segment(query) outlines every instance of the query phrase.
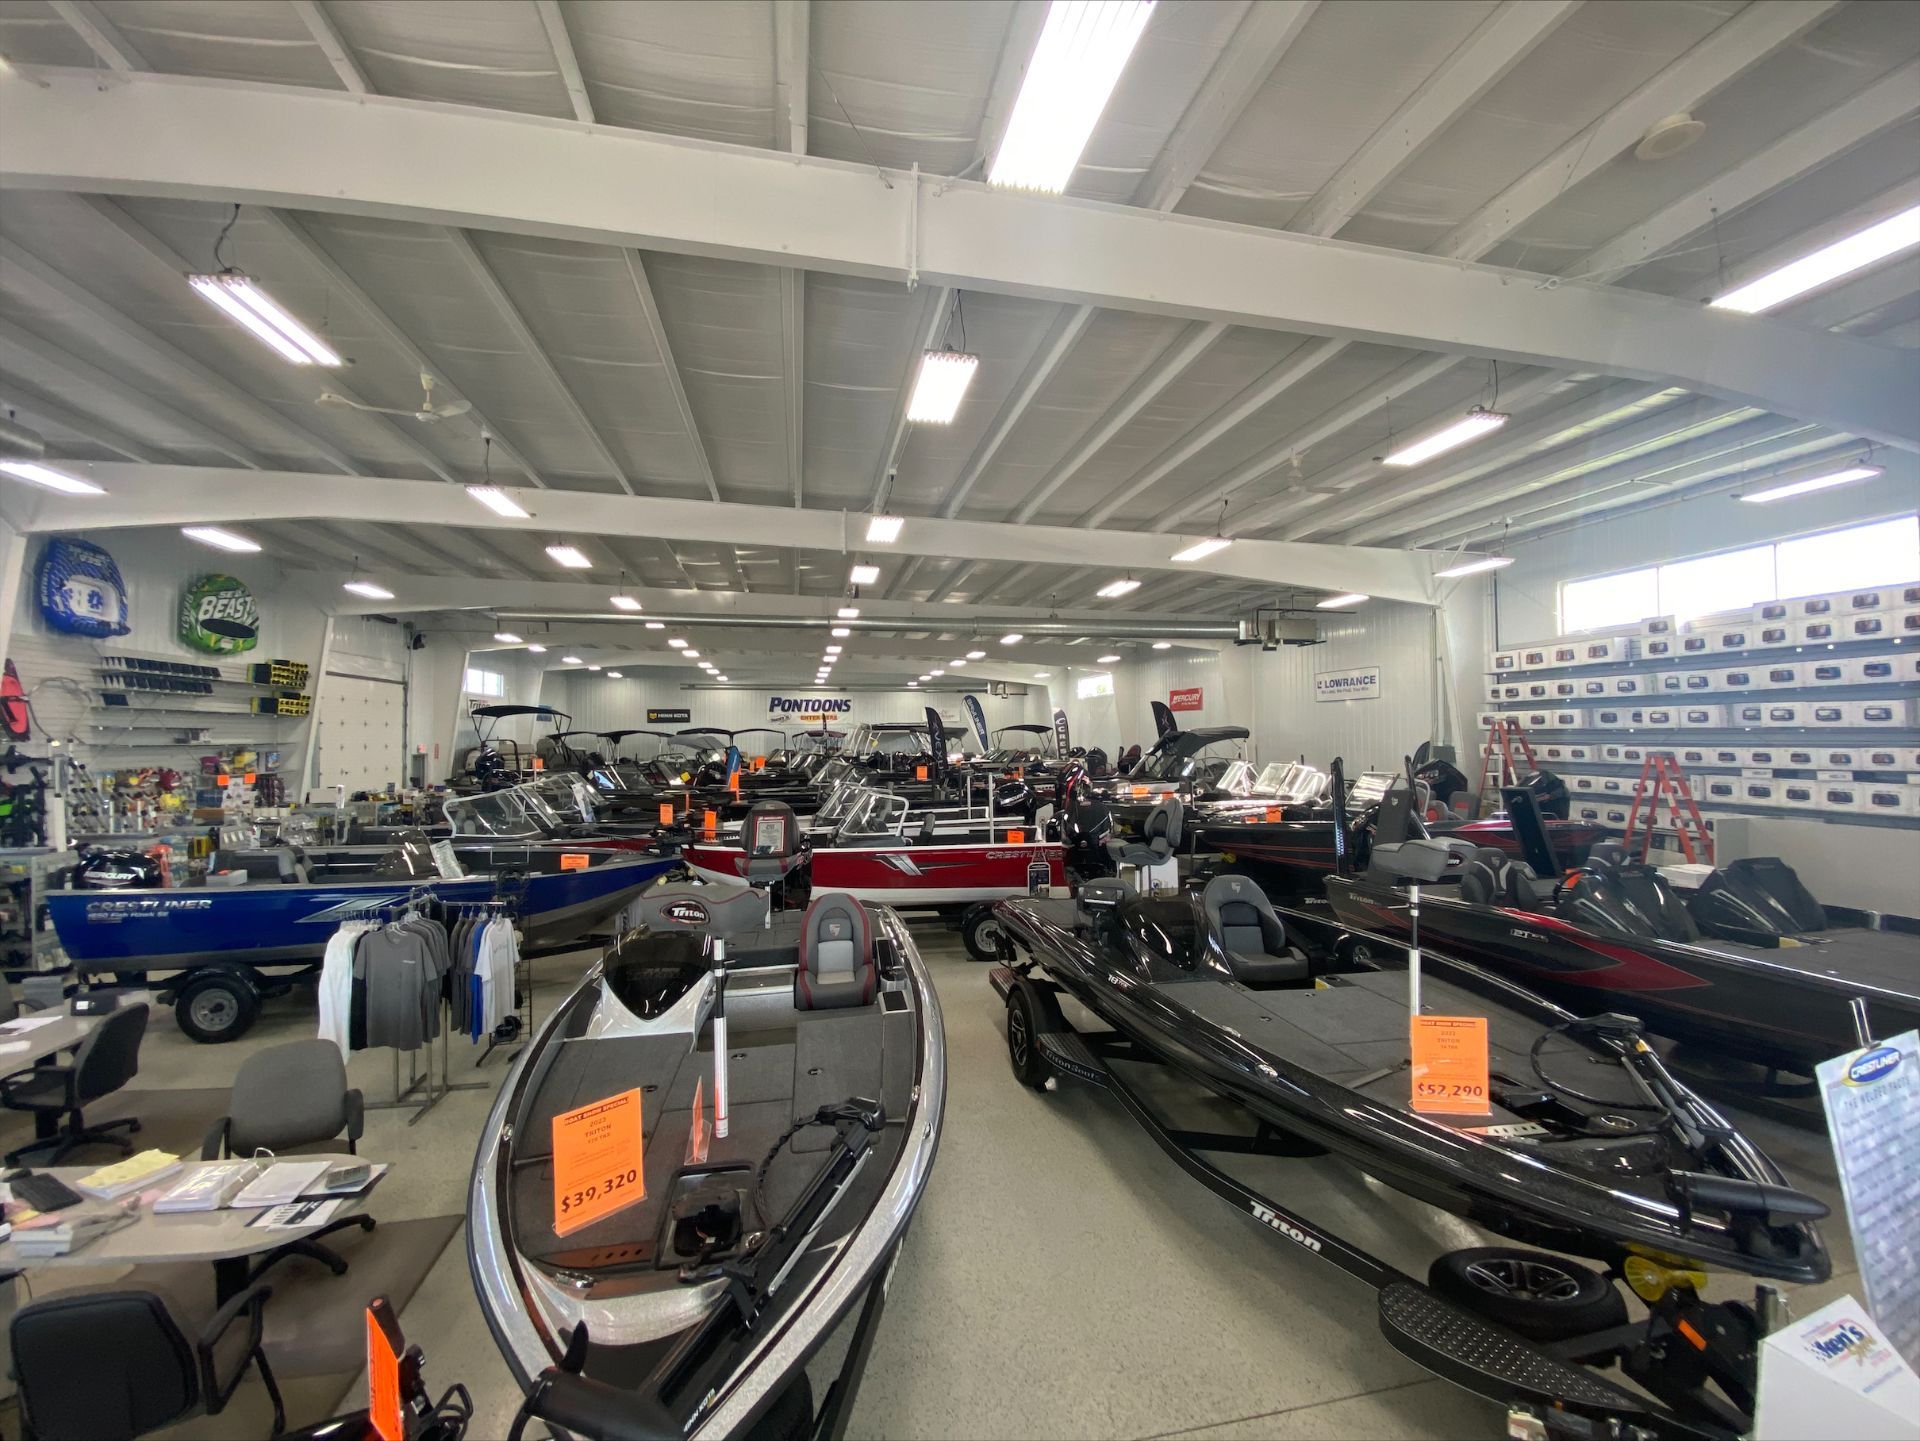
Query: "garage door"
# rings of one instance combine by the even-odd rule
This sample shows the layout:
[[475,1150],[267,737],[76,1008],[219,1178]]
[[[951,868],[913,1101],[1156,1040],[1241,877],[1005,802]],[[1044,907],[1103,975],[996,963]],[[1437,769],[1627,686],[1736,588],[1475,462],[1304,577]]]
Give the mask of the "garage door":
[[316,766],[316,795],[343,784],[349,795],[361,790],[380,790],[402,778],[404,743],[404,683],[365,676],[330,672],[324,675],[320,692]]

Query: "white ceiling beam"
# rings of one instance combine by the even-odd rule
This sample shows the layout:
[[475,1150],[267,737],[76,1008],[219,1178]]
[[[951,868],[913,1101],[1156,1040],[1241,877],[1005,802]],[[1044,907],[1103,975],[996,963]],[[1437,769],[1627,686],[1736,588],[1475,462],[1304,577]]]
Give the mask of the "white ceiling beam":
[[1435,139],[1444,133],[1516,65],[1572,15],[1581,0],[1504,0],[1426,79],[1389,119],[1328,179],[1286,228],[1305,234],[1331,236],[1360,211]]
[[561,8],[557,0],[535,0],[536,11],[554,56],[559,75],[566,89],[576,120],[593,125],[595,116],[587,88]]
[[101,61],[114,70],[124,73],[140,73],[151,68],[141,54],[97,8],[86,0],[47,0],[50,9],[82,39]]
[[473,241],[462,229],[450,228],[444,233],[495,311],[507,325],[526,356],[542,374],[571,418],[589,441],[612,476],[629,495],[635,493],[631,481],[523,316]]
[[1846,327],[1886,344],[1885,337],[1868,328],[1854,329],[1854,323],[1883,309],[1906,303],[1920,288],[1920,255],[1911,255],[1900,261],[1878,267],[1780,311],[1784,316],[1817,329]]
[[[0,119],[10,139],[0,156],[0,185],[252,201],[624,245],[926,283],[1310,333],[1667,382],[1920,450],[1919,357],[1669,299],[1610,287],[1541,283],[1523,273],[1119,206],[1026,194],[953,179],[882,177],[866,166],[647,134],[560,126],[505,112],[164,76],[101,88],[83,73],[45,68],[33,80],[0,75]],[[180,146],[180,134],[220,134],[221,145]],[[1763,15],[1806,9],[1798,0],[1778,0]]]
[[1920,110],[1920,61],[1908,63],[1774,143],[1591,252],[1570,270],[1572,278],[1611,281],[1641,266],[1723,218],[1830,161]]
[[223,433],[181,414],[175,403],[151,395],[15,323],[0,318],[0,343],[12,346],[31,358],[35,377],[56,376],[68,383],[99,390],[117,402],[187,435],[208,450],[253,469],[264,470],[268,464],[261,456]]
[[694,457],[700,480],[713,500],[720,500],[721,496],[708,453],[665,330],[665,324],[642,255],[627,249],[623,257],[650,336],[659,356],[680,423]]
[[58,426],[129,460],[147,463],[169,463],[169,458],[154,448],[130,438],[96,418],[87,416],[12,380],[0,376],[0,407],[11,413],[18,412],[31,421]]
[[364,72],[351,50],[321,7],[319,0],[290,0],[290,4],[347,92],[357,94],[371,93],[371,88]]
[[1830,16],[1838,7],[1838,0],[1772,0],[1743,9],[1544,159],[1445,237],[1434,249],[1435,255],[1470,259],[1482,256],[1562,195],[1636,145],[1650,127],[1663,118],[1692,109]]
[[[106,488],[107,497],[62,497],[50,492],[28,496],[29,529],[92,528],[351,516],[361,521],[417,525],[446,522],[446,490],[440,483],[280,472],[247,474],[217,467],[143,466],[87,461],[73,467]],[[530,521],[498,516],[476,505],[460,521],[464,529],[597,536],[645,536],[671,540],[774,547],[789,545],[851,557],[863,547],[858,515],[824,510],[551,490],[516,494],[535,517]],[[1096,554],[1105,563],[1142,572],[1175,569],[1166,538],[1129,532],[921,518],[911,521],[882,564],[913,554],[1054,565],[1077,564]],[[1430,565],[1422,553],[1247,541],[1208,561],[1209,572],[1260,578],[1284,576],[1304,587],[1362,589],[1369,593],[1431,605]]]

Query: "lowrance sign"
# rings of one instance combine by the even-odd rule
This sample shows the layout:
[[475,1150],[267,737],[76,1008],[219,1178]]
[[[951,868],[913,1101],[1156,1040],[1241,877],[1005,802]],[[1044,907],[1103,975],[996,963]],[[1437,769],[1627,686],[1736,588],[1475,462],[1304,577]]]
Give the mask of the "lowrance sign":
[[785,697],[776,695],[770,698],[768,715],[795,715],[811,717],[838,717],[848,714],[853,708],[853,700],[815,697]]
[[1342,670],[1318,672],[1314,675],[1315,701],[1328,702],[1379,698],[1381,691],[1381,671],[1376,665]]

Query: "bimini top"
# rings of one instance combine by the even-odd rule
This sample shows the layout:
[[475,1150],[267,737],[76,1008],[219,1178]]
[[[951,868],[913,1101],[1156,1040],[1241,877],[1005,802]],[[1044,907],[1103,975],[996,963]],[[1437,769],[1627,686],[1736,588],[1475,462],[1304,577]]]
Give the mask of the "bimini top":
[[1220,726],[1182,731],[1165,739],[1160,753],[1167,755],[1191,755],[1210,745],[1225,741],[1247,739],[1250,734],[1248,728],[1236,726]]
[[497,704],[473,707],[470,711],[470,716],[496,719],[530,715],[570,722],[571,716],[552,707],[544,705]]

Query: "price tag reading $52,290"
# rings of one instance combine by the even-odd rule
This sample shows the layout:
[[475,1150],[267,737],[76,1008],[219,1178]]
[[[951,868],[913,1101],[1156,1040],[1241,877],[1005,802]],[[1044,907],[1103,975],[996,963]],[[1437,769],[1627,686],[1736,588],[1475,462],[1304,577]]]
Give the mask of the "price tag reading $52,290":
[[1410,1018],[1411,1102],[1415,1112],[1455,1116],[1476,1116],[1490,1114],[1488,1028],[1486,1017],[1420,1015]]
[[551,1125],[554,1188],[553,1209],[555,1235],[565,1236],[645,1198],[641,1091],[633,1089],[554,1116]]

